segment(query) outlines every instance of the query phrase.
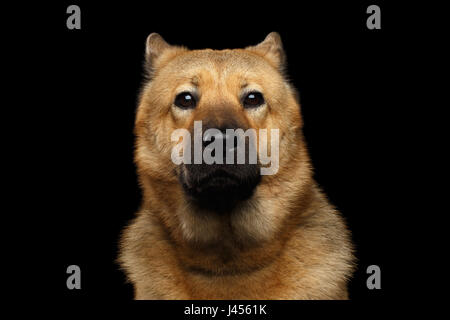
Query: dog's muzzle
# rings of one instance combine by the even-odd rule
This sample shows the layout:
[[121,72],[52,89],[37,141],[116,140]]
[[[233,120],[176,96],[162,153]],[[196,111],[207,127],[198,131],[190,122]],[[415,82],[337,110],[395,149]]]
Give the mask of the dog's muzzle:
[[[191,201],[200,207],[220,213],[230,212],[237,204],[250,198],[261,179],[260,170],[258,163],[249,163],[249,144],[247,140],[243,144],[239,145],[239,138],[235,136],[226,134],[224,129],[221,134],[216,134],[213,136],[204,135],[203,139],[202,152],[212,146],[212,142],[223,144],[223,161],[222,165],[217,163],[207,164],[203,160],[201,164],[184,164],[180,174],[180,180],[186,194]],[[241,164],[237,162],[238,152],[245,152],[245,163]],[[233,158],[233,163],[227,163],[227,156]],[[238,147],[245,145],[244,151]],[[209,150],[213,155],[215,151]]]

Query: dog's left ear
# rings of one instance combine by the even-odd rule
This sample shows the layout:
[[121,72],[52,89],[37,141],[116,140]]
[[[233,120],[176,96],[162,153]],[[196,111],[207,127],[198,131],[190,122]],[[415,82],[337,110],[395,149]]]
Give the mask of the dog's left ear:
[[255,46],[247,47],[246,49],[254,52],[266,58],[271,63],[281,71],[283,71],[285,64],[286,59],[281,39],[280,35],[276,32],[270,32],[262,42]]
[[145,66],[147,71],[147,75],[151,78],[154,73],[164,61],[167,61],[171,58],[175,56],[178,52],[186,50],[185,48],[168,44],[158,33],[151,33],[147,38],[146,42],[145,57]]

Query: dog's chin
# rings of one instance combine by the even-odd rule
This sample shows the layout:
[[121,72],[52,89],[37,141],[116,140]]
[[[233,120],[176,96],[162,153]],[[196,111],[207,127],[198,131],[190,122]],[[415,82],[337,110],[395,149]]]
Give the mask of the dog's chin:
[[234,208],[242,202],[251,198],[255,190],[261,179],[258,166],[249,166],[239,172],[228,171],[220,169],[204,170],[188,170],[180,176],[184,191],[191,203],[196,206],[209,212],[214,212],[222,214],[232,212]]

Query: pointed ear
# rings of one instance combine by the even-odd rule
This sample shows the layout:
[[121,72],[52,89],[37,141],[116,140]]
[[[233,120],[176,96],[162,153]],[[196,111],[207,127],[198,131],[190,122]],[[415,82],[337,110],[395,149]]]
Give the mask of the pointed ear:
[[147,38],[146,42],[145,59],[148,67],[153,67],[155,63],[155,62],[162,54],[166,50],[171,48],[171,44],[170,46],[158,33],[151,33]]
[[262,42],[257,45],[246,48],[246,49],[254,52],[264,57],[276,67],[281,71],[284,69],[285,63],[285,55],[280,35],[276,32],[270,32]]
[[147,79],[152,79],[155,72],[159,67],[171,59],[179,53],[188,50],[184,47],[176,46],[168,44],[158,33],[151,33],[147,38],[146,42],[145,59],[145,66]]

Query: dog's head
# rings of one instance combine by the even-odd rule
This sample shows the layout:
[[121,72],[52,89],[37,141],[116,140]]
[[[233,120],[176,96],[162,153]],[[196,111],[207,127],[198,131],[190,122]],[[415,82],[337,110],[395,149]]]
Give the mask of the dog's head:
[[299,149],[302,142],[301,131],[302,122],[295,91],[286,80],[283,72],[285,56],[278,33],[270,33],[261,44],[243,49],[225,50],[192,50],[167,44],[160,35],[153,33],[147,38],[146,55],[146,69],[149,80],[144,86],[137,115],[136,126],[137,143],[136,158],[142,182],[145,186],[148,177],[155,182],[152,189],[162,189],[158,195],[170,203],[181,203],[181,197],[185,206],[194,207],[212,213],[231,213],[236,208],[256,197],[259,189],[270,197],[285,191],[278,188],[277,175],[286,180],[289,176],[289,163],[301,156]]

